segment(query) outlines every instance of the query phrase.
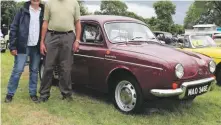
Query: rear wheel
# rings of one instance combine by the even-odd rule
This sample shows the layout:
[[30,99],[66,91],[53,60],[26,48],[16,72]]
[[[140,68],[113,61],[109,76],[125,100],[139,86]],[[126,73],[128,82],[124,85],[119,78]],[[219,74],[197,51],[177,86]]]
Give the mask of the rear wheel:
[[115,107],[119,110],[124,113],[135,113],[139,112],[142,108],[143,102],[143,98],[140,87],[138,85],[137,80],[132,77],[131,77],[125,76],[127,77],[122,77],[115,81],[116,83],[114,84],[116,84],[114,88],[113,95],[113,99]]

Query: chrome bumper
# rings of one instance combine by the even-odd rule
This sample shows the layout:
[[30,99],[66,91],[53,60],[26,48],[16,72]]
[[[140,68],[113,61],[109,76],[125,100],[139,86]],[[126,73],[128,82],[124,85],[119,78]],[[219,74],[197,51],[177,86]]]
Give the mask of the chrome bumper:
[[194,81],[186,82],[183,83],[180,88],[174,89],[153,89],[151,90],[151,94],[155,95],[153,96],[162,97],[167,97],[178,96],[180,100],[181,99],[184,98],[187,91],[186,92],[187,88],[187,87],[195,85],[202,85],[206,83],[209,83],[210,81],[211,84],[208,90],[208,91],[212,89],[211,88],[215,83],[215,79],[214,77],[210,77],[210,78],[203,79]]

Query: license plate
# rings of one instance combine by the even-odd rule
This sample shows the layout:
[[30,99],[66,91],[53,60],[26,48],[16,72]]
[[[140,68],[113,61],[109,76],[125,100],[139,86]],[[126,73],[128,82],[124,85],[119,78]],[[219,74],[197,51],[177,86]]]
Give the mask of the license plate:
[[208,84],[210,83],[198,86],[192,86],[187,88],[187,91],[186,96],[193,96],[200,95],[207,92],[209,88],[210,84]]

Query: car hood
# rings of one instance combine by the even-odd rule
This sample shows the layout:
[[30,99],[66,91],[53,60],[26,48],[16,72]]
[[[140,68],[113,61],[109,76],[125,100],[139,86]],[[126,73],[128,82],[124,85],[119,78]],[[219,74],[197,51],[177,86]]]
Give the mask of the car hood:
[[147,44],[135,45],[129,44],[125,45],[121,44],[123,45],[117,45],[113,47],[115,49],[132,52],[146,55],[153,56],[157,58],[162,59],[168,62],[180,63],[184,65],[193,65],[197,63],[197,62],[201,60],[201,57],[193,53],[185,51],[175,49],[175,48],[170,47],[162,45],[152,44]]
[[203,54],[213,58],[221,58],[221,47],[208,47],[206,48],[196,48],[191,50],[194,52],[195,52]]

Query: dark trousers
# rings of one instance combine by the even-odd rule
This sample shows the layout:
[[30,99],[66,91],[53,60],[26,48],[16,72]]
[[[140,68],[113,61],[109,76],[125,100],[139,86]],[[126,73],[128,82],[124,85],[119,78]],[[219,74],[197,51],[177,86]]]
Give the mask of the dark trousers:
[[63,96],[71,96],[72,92],[71,73],[72,66],[73,60],[73,51],[72,46],[74,42],[75,38],[75,34],[73,32],[71,33],[59,34],[55,34],[51,32],[47,32],[45,41],[45,45],[47,50],[44,70],[41,84],[39,92],[40,93],[40,97],[45,98],[49,98],[50,96],[50,91],[52,84],[53,71],[54,65],[59,65],[60,69],[60,74],[59,87],[61,92]]

